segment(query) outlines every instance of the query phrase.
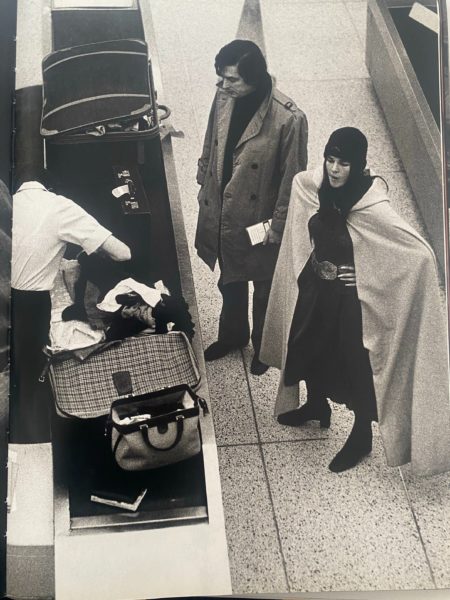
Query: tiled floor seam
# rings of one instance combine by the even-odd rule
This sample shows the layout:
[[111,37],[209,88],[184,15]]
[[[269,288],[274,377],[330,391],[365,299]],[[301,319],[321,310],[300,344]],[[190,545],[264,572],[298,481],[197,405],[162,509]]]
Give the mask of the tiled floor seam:
[[432,580],[434,587],[438,589],[432,566],[426,548],[418,520],[416,516],[412,502],[409,493],[403,474],[400,468],[398,469],[402,483],[406,497],[417,531],[423,550],[426,561],[430,572],[430,576]]
[[287,588],[289,593],[292,592],[287,570],[286,559],[284,555],[282,541],[276,514],[271,487],[267,471],[267,467],[263,450],[263,445],[261,441],[261,436],[259,431],[257,418],[251,388],[247,366],[245,363],[244,355],[242,351],[241,352],[242,360],[244,365],[244,369],[252,411],[254,419],[257,438],[257,444],[260,454],[269,497],[270,504],[272,508],[272,513],[280,552],[281,556],[284,575]]
[[346,1],[344,1],[345,10],[346,10],[350,20],[354,28],[357,37],[363,50],[364,53],[365,51],[365,40],[361,38],[360,32],[358,28],[353,15],[349,8],[349,3]]
[[[195,108],[193,101],[194,94],[191,93],[189,94],[191,111],[193,116],[193,123],[195,123],[195,128],[198,140],[202,143],[203,139],[202,135],[200,131],[199,125]],[[183,67],[186,74],[187,80],[189,83],[189,90],[195,89],[195,85],[194,85],[192,80],[190,66],[186,59],[188,53],[183,53]],[[175,11],[175,16],[177,23],[177,32],[184,28],[180,28],[179,17],[178,13]],[[180,47],[182,47],[182,41],[179,35],[178,36]]]
[[258,444],[262,446],[276,444],[287,444],[296,443],[311,442],[329,439],[325,437],[315,437],[313,438],[300,438],[274,440],[267,440],[255,442],[241,442],[226,444],[228,443],[223,443],[217,444],[217,447],[226,448],[238,447],[243,446],[253,446]]
[[[190,93],[187,96],[190,102],[190,110],[195,127],[196,136],[199,142],[202,143],[202,138],[198,124],[194,105],[192,99],[194,94]],[[191,73],[189,67],[189,65],[185,59],[185,54],[184,52],[181,61],[186,78],[189,83],[189,90],[195,89],[192,83]],[[171,90],[171,82],[167,78],[162,71],[161,75],[162,85],[164,90]],[[155,31],[152,23],[153,39],[155,40],[156,52],[157,52],[158,45]],[[183,46],[182,41],[178,33],[177,34],[178,42],[180,49]],[[177,19],[177,27],[176,32],[180,31],[177,12],[174,17]],[[171,98],[170,93],[165,100],[170,102]],[[184,133],[182,129],[179,130],[183,134],[182,139],[184,138]]]
[[[321,0],[322,5],[328,4],[334,6],[339,3],[343,5],[346,3],[346,0]],[[306,0],[300,3],[302,7],[310,5],[317,6],[317,0],[310,0],[308,1]],[[298,0],[286,0],[285,2],[281,2],[278,0],[278,4],[285,4],[290,5],[288,4],[294,5],[298,3]],[[361,2],[364,0],[349,0],[355,2]]]
[[[336,82],[347,83],[365,81],[372,81],[370,76],[369,75],[362,77],[349,77],[327,78],[316,77],[312,78],[304,78],[300,77],[296,80],[301,83],[318,83],[329,82],[334,83]],[[276,74],[274,74],[276,79],[277,79]]]

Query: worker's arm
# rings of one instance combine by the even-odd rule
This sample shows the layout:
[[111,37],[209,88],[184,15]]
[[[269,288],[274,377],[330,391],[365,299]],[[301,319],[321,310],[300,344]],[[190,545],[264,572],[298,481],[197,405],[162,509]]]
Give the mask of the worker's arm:
[[72,201],[62,196],[57,196],[55,199],[55,212],[57,216],[59,224],[58,232],[61,239],[81,246],[88,255],[100,250],[112,259],[118,261],[126,261],[131,259],[131,253],[129,247],[112,235],[111,231],[99,224],[97,220]]
[[97,250],[106,254],[112,259],[116,261],[127,261],[131,259],[131,252],[129,247],[125,244],[112,235],[110,235]]

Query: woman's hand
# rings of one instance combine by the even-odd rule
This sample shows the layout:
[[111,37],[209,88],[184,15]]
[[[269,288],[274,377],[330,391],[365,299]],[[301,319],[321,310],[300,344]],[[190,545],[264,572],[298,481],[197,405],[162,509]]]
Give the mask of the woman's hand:
[[282,234],[275,231],[270,228],[269,228],[266,233],[263,241],[263,245],[270,244],[281,244]]
[[345,286],[350,287],[356,287],[356,277],[355,270],[354,266],[347,265],[343,265],[339,267],[339,271],[337,277],[342,281],[343,281]]

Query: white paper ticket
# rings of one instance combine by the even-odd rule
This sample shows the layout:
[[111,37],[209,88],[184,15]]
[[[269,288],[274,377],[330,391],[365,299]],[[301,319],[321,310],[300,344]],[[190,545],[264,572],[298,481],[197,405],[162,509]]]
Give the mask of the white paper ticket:
[[250,242],[252,246],[263,242],[266,233],[269,229],[271,225],[271,219],[256,224],[248,227],[246,229],[250,238]]
[[117,198],[119,198],[123,195],[131,193],[129,191],[128,183],[124,185],[115,188],[112,190],[112,194]]

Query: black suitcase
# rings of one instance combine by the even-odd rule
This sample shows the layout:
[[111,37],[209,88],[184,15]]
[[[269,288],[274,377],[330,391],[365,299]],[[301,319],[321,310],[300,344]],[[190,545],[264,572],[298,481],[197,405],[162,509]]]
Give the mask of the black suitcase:
[[44,138],[52,142],[75,144],[86,142],[120,141],[146,139],[157,136],[159,132],[158,108],[164,110],[163,119],[169,115],[168,108],[157,105],[147,44],[141,40],[127,39],[100,42],[67,48],[53,52],[43,58],[43,105],[41,125],[41,133]]

